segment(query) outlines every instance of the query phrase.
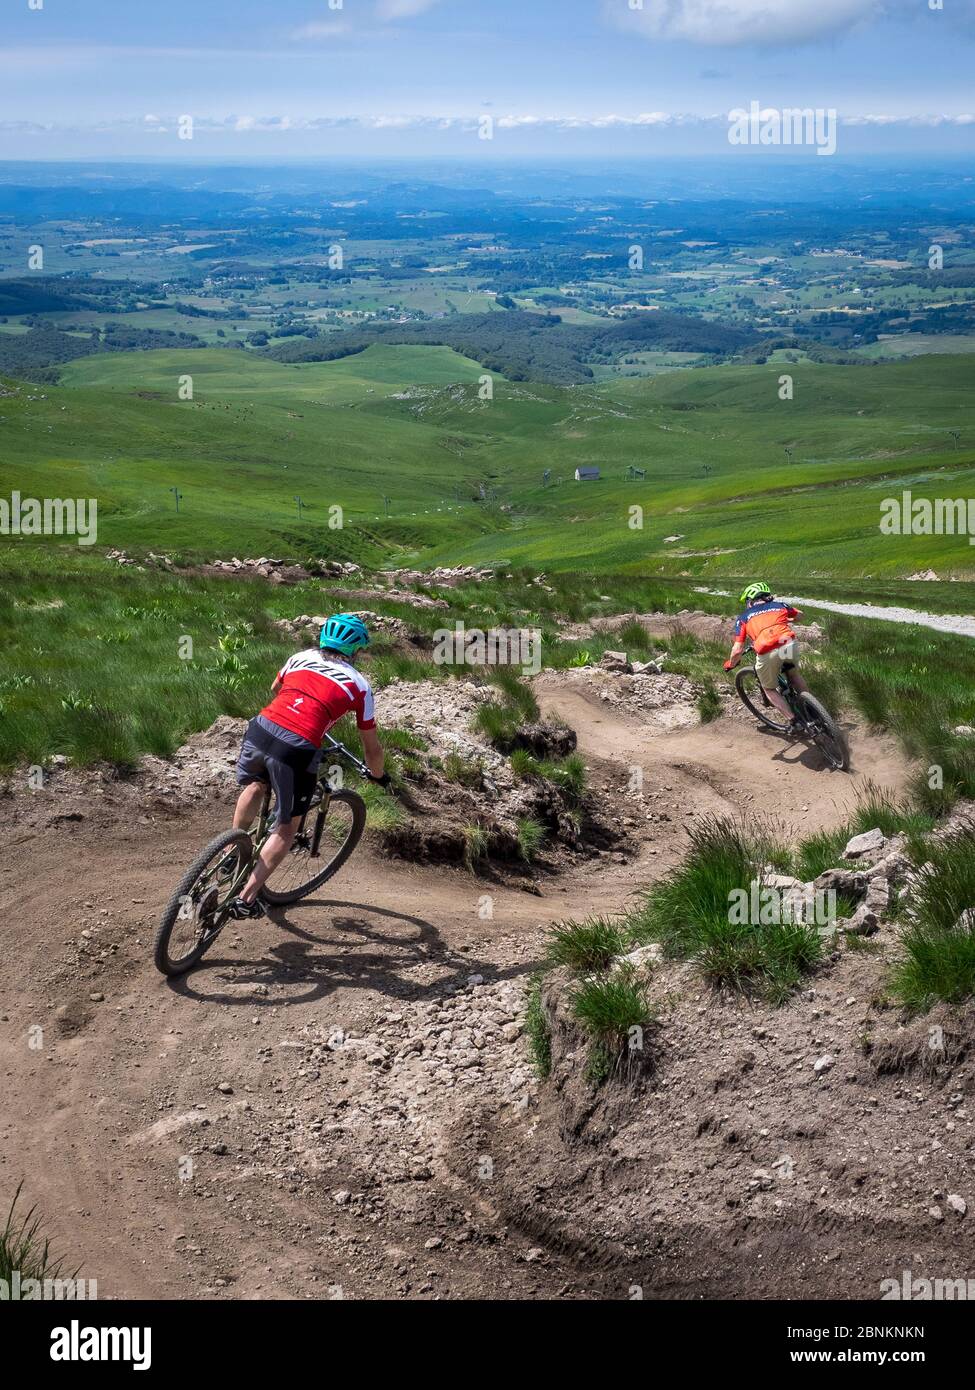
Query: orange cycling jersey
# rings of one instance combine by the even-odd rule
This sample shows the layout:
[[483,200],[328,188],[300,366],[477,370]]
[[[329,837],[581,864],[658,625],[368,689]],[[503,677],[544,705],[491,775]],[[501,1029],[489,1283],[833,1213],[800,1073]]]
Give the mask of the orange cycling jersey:
[[795,639],[795,634],[789,623],[799,615],[799,610],[774,599],[766,603],[749,608],[737,618],[735,630],[736,641],[750,641],[756,653],[763,654]]

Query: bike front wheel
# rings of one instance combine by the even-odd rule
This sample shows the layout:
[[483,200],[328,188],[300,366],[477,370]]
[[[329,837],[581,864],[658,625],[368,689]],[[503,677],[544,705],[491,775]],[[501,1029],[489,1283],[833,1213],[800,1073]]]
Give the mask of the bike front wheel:
[[366,821],[366,805],[361,796],[354,791],[343,789],[327,793],[320,806],[312,808],[302,822],[290,852],[261,891],[262,898],[271,905],[286,905],[302,899],[337,873],[353,852],[362,836]]
[[227,920],[227,906],[244,882],[253,856],[253,841],[244,830],[227,830],[211,841],[185,874],[168,903],[158,927],[154,943],[154,962],[161,972],[170,977],[180,976],[196,964],[213,942]]
[[760,683],[757,672],[753,667],[744,667],[738,673],[735,680],[736,690],[745,707],[764,725],[780,733],[786,732],[791,722],[791,716],[783,713],[770,701],[766,692]]

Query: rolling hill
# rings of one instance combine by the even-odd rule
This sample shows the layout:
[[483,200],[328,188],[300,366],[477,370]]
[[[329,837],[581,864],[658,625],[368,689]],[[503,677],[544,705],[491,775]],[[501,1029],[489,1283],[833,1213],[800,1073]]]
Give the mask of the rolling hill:
[[[396,561],[404,557],[440,562],[511,560],[551,568],[622,569],[699,576],[735,575],[760,569],[774,579],[794,575],[895,579],[927,567],[963,579],[975,577],[975,554],[966,536],[884,536],[879,529],[881,499],[908,489],[916,496],[969,496],[975,482],[971,396],[975,358],[934,356],[856,368],[809,363],[725,366],[594,385],[557,386],[492,379],[493,396],[484,400],[483,366],[444,347],[376,346],[334,362],[285,364],[237,351],[204,350],[121,353],[81,359],[67,366],[60,387],[21,387],[2,401],[0,488],[29,495],[97,496],[101,543],[205,556],[285,552]],[[599,482],[575,483],[574,469],[583,464],[601,468]],[[794,399],[779,400],[779,379],[786,365],[794,378]],[[329,507],[343,507],[344,528],[328,529]],[[179,399],[180,378],[192,372],[193,400]],[[183,493],[178,515],[171,487]]]

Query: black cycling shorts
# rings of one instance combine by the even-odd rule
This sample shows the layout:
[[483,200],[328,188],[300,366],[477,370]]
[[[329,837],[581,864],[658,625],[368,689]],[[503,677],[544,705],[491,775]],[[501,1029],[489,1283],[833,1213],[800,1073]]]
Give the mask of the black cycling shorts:
[[269,784],[275,793],[276,805],[275,824],[288,823],[293,817],[307,812],[317,783],[317,773],[323,751],[309,746],[305,748],[295,746],[271,734],[255,716],[247,727],[236,766],[237,783],[242,787],[257,781]]

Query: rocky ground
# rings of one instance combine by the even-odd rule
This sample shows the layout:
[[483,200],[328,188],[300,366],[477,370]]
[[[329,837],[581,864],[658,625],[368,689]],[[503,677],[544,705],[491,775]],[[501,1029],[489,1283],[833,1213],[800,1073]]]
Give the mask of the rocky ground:
[[[111,1297],[629,1298],[635,1285],[648,1297],[876,1297],[879,1277],[964,1274],[970,1261],[972,1022],[965,1010],[940,1011],[912,1024],[884,1004],[883,979],[898,946],[892,914],[911,886],[898,844],[873,837],[849,849],[842,889],[857,902],[823,965],[782,1009],[710,992],[691,967],[639,956],[657,1014],[644,1067],[628,1086],[585,1082],[585,1043],[568,1011],[569,982],[551,974],[544,995],[554,1046],[551,1078],[535,1076],[522,1030],[525,995],[554,921],[617,911],[680,857],[695,818],[750,806],[804,831],[843,823],[858,785],[730,712],[706,727],[697,723],[694,688],[681,676],[592,667],[538,677],[543,722],[575,730],[597,810],[618,839],[553,857],[543,871],[486,878],[457,865],[395,859],[371,832],[338,879],[304,902],[223,934],[198,971],[172,985],[153,971],[149,946],[161,906],[192,856],[226,822],[241,722],[224,719],[186,744],[171,764],[149,758],[129,780],[54,764],[41,788],[15,778],[6,789],[4,909],[10,947],[0,993],[5,1085],[0,1117],[0,1178],[8,1191],[24,1175],[55,1239]],[[472,680],[389,685],[380,695],[381,718],[421,735],[427,747],[415,794],[447,825],[461,804],[434,764],[452,754],[484,764],[479,784],[459,790],[503,819],[526,789],[469,725],[486,691]],[[907,770],[891,743],[852,727],[856,768],[897,789]]]
[[[515,1142],[505,1138],[505,1181],[518,1204],[533,1193],[538,1227],[570,1232],[575,1242],[619,1271],[620,1281],[640,1278],[640,1269],[679,1268],[690,1252],[710,1251],[695,1288],[705,1296],[728,1295],[732,1269],[721,1269],[720,1251],[733,1266],[738,1296],[879,1297],[880,1281],[908,1269],[934,1277],[965,1277],[975,1246],[967,1219],[975,1195],[974,1012],[941,1006],[912,1022],[886,1003],[883,982],[898,945],[887,888],[910,900],[910,875],[898,851],[877,831],[852,843],[845,855],[868,886],[884,885],[871,919],[841,923],[834,949],[804,989],[779,1010],[707,990],[692,965],[664,962],[653,947],[628,957],[644,974],[657,1023],[646,1039],[647,1056],[635,1080],[593,1088],[581,1076],[586,1044],[568,1008],[572,988],[563,971],[550,975],[542,997],[553,1037],[553,1075],[540,1094],[538,1116]],[[844,931],[870,931],[869,950],[844,944]],[[954,821],[972,824],[975,807],[966,807]],[[745,1249],[762,1255],[762,1267],[744,1256]]]

